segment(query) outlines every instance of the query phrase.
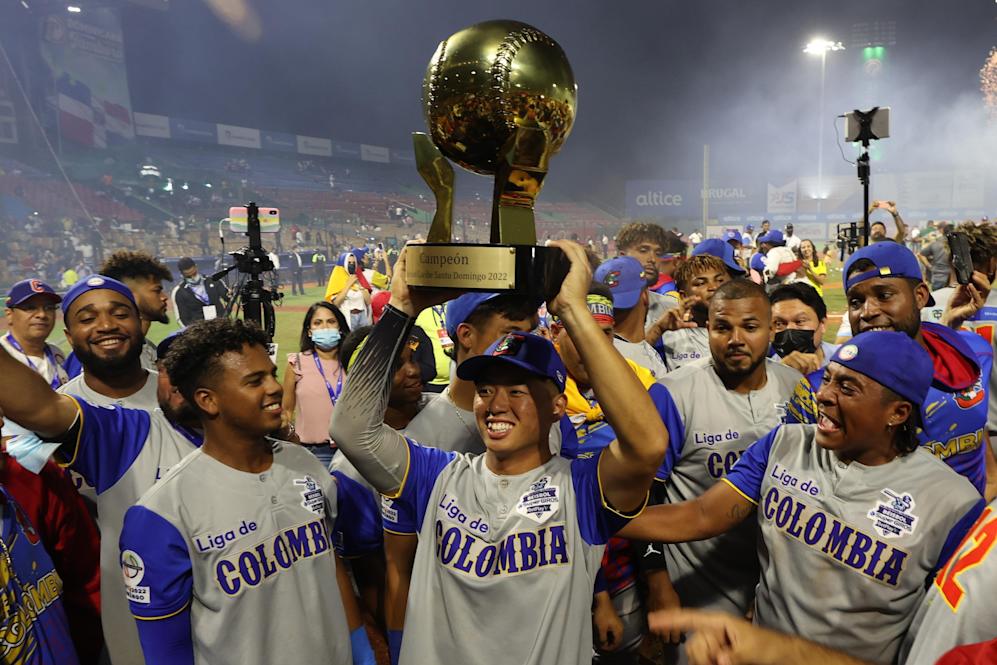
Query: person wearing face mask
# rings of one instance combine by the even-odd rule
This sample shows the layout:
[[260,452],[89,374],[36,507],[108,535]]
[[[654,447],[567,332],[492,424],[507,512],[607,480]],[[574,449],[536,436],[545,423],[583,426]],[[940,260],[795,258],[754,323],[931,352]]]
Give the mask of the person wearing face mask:
[[177,266],[183,278],[182,282],[174,288],[172,293],[177,321],[184,327],[201,320],[210,320],[222,315],[228,298],[228,291],[222,283],[200,275],[194,261],[189,257],[184,257],[179,260]]
[[784,364],[796,369],[809,378],[814,392],[819,388],[824,367],[836,349],[836,345],[824,341],[827,318],[826,304],[811,285],[802,281],[779,286],[770,293],[769,299],[772,306],[773,338],[773,349]]
[[342,390],[344,378],[339,352],[342,341],[350,331],[344,315],[335,305],[322,301],[313,304],[304,317],[300,341],[300,353],[288,353],[288,366],[285,372],[282,408],[288,421],[294,417],[295,427],[303,445],[328,467],[335,450],[328,436],[328,425],[335,405]]

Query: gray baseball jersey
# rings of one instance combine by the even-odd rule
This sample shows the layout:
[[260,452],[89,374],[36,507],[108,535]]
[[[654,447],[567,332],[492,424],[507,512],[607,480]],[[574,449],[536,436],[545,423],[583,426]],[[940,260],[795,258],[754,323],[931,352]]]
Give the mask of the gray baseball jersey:
[[[685,366],[660,381],[667,389],[669,403],[663,419],[669,431],[669,451],[659,476],[664,477],[664,498],[669,504],[697,498],[728,473],[748,446],[765,435],[781,422],[785,404],[791,397],[802,375],[796,370],[771,360],[766,360],[767,382],[761,389],[745,394],[727,390],[717,373],[711,357]],[[684,606],[722,611],[743,617],[749,608],[759,576],[758,562],[752,554],[756,546],[757,526],[747,521],[728,533],[707,540],[664,545],[665,560],[674,587]]]
[[700,328],[690,328],[664,332],[662,336],[662,344],[664,348],[664,360],[668,371],[673,371],[685,365],[700,359],[710,357],[708,330],[705,326]]
[[437,450],[409,442],[409,464],[405,481],[384,514],[386,529],[418,533],[419,540],[410,587],[400,665],[432,663],[554,665],[590,664],[592,638],[590,609],[594,582],[607,539],[629,520],[604,505],[597,472],[599,456],[577,461],[555,456],[542,466],[516,476],[498,476],[486,468],[484,457]]
[[[989,295],[984,305],[973,318],[964,322],[961,329],[975,332],[988,342],[997,358],[997,290],[992,290]],[[936,305],[921,310],[922,321],[928,321],[934,323],[940,323],[942,315],[956,288],[947,286],[932,293]],[[992,432],[997,431],[997,363],[993,364],[988,381],[989,389],[988,416],[988,430]],[[991,441],[992,445],[997,446],[997,441]]]
[[628,359],[651,372],[652,376],[659,379],[669,372],[661,357],[655,349],[645,341],[634,343],[618,337],[614,337],[613,344],[623,357]]
[[997,504],[995,500],[985,510],[959,548],[937,574],[913,620],[902,647],[899,661],[907,665],[933,665],[944,653],[957,646],[983,642],[997,638],[997,598],[993,593],[997,580]]
[[[145,648],[178,649],[193,665],[269,665],[279,663],[351,664],[349,631],[337,582],[331,535],[337,514],[336,483],[314,456],[298,446],[274,443],[273,464],[267,471],[256,475],[234,469],[196,450],[179,463],[126,513],[121,539],[121,567],[131,609],[138,620]],[[182,625],[178,631],[163,630],[163,619]]]
[[645,323],[645,329],[656,323],[667,310],[679,306],[679,301],[675,296],[662,294],[649,290],[648,293],[649,298],[648,307]]
[[[91,404],[102,406],[118,406],[151,412],[158,409],[157,387],[158,373],[154,371],[150,371],[145,383],[140,390],[125,398],[112,398],[97,392],[87,385],[82,373],[71,379],[56,391],[60,393],[79,397]],[[70,470],[70,474],[75,485],[80,494],[88,501],[91,507],[97,500],[97,493],[93,486],[74,470]]]
[[474,414],[457,406],[449,397],[449,385],[444,391],[430,400],[407,426],[405,430],[406,435],[413,439],[443,450],[464,453],[480,454],[485,451],[484,443],[478,431]]
[[757,506],[757,521],[761,529],[758,552],[762,572],[756,595],[754,620],[759,625],[804,637],[872,662],[892,662],[924,593],[926,582],[956,547],[984,505],[974,486],[922,447],[877,467],[845,462],[815,442],[815,425],[782,425],[749,447],[724,481]]
[[142,353],[140,357],[142,366],[143,368],[154,372],[157,368],[157,345],[146,337],[143,343]]
[[118,540],[125,512],[172,466],[200,445],[200,438],[174,428],[159,409],[151,412],[111,406],[96,406],[78,398],[80,415],[63,446],[68,466],[95,488],[101,535],[101,584],[102,622],[105,639],[113,665],[145,665],[135,624],[129,611],[119,564]]

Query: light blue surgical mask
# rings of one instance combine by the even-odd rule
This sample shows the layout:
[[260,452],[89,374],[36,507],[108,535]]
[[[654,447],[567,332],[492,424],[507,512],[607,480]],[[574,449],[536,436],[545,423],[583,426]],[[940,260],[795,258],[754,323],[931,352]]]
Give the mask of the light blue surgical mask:
[[59,443],[43,442],[35,433],[21,427],[8,419],[4,424],[3,431],[3,436],[14,436],[7,443],[6,449],[8,454],[20,463],[22,467],[35,474],[39,474],[47,461],[59,446]]
[[197,285],[201,282],[202,276],[199,274],[193,277],[186,277],[185,280],[188,284]]
[[341,335],[339,329],[319,329],[311,331],[311,337],[314,344],[319,348],[326,351],[334,349],[338,345]]

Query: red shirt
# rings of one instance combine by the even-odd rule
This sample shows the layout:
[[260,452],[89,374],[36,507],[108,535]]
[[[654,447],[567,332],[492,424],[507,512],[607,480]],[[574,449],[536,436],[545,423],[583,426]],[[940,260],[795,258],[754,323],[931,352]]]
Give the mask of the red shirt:
[[66,473],[50,460],[38,476],[25,469],[13,458],[5,453],[0,453],[0,482],[20,505],[36,529],[63,583],[63,604],[70,626],[70,632],[81,663],[96,663],[103,644],[100,616],[100,595],[99,534],[83,501]]

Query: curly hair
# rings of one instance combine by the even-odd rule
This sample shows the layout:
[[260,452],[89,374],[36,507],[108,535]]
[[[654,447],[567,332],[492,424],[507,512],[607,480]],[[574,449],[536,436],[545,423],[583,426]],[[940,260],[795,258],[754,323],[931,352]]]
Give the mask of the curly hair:
[[618,251],[624,251],[641,243],[648,241],[658,244],[664,250],[669,243],[664,229],[656,224],[648,223],[634,222],[622,226],[616,235],[616,246]]
[[196,322],[181,333],[172,344],[163,361],[171,382],[189,403],[196,406],[194,395],[197,389],[203,387],[206,378],[216,376],[221,372],[220,359],[226,352],[240,352],[246,346],[259,346],[267,350],[268,342],[266,334],[254,324],[225,318],[217,318],[212,320]]
[[121,281],[129,279],[140,279],[149,278],[162,281],[173,281],[173,276],[167,266],[149,254],[144,252],[122,250],[113,253],[105,260],[98,273],[103,275]]
[[690,283],[696,275],[708,271],[727,273],[727,267],[723,260],[717,257],[705,254],[695,256],[691,257],[680,263],[672,275],[674,281],[678,290],[684,293]]
[[970,246],[970,253],[975,266],[985,266],[991,258],[997,256],[997,228],[992,224],[977,224],[973,222],[963,222],[956,227],[955,231],[962,233],[966,236]]

